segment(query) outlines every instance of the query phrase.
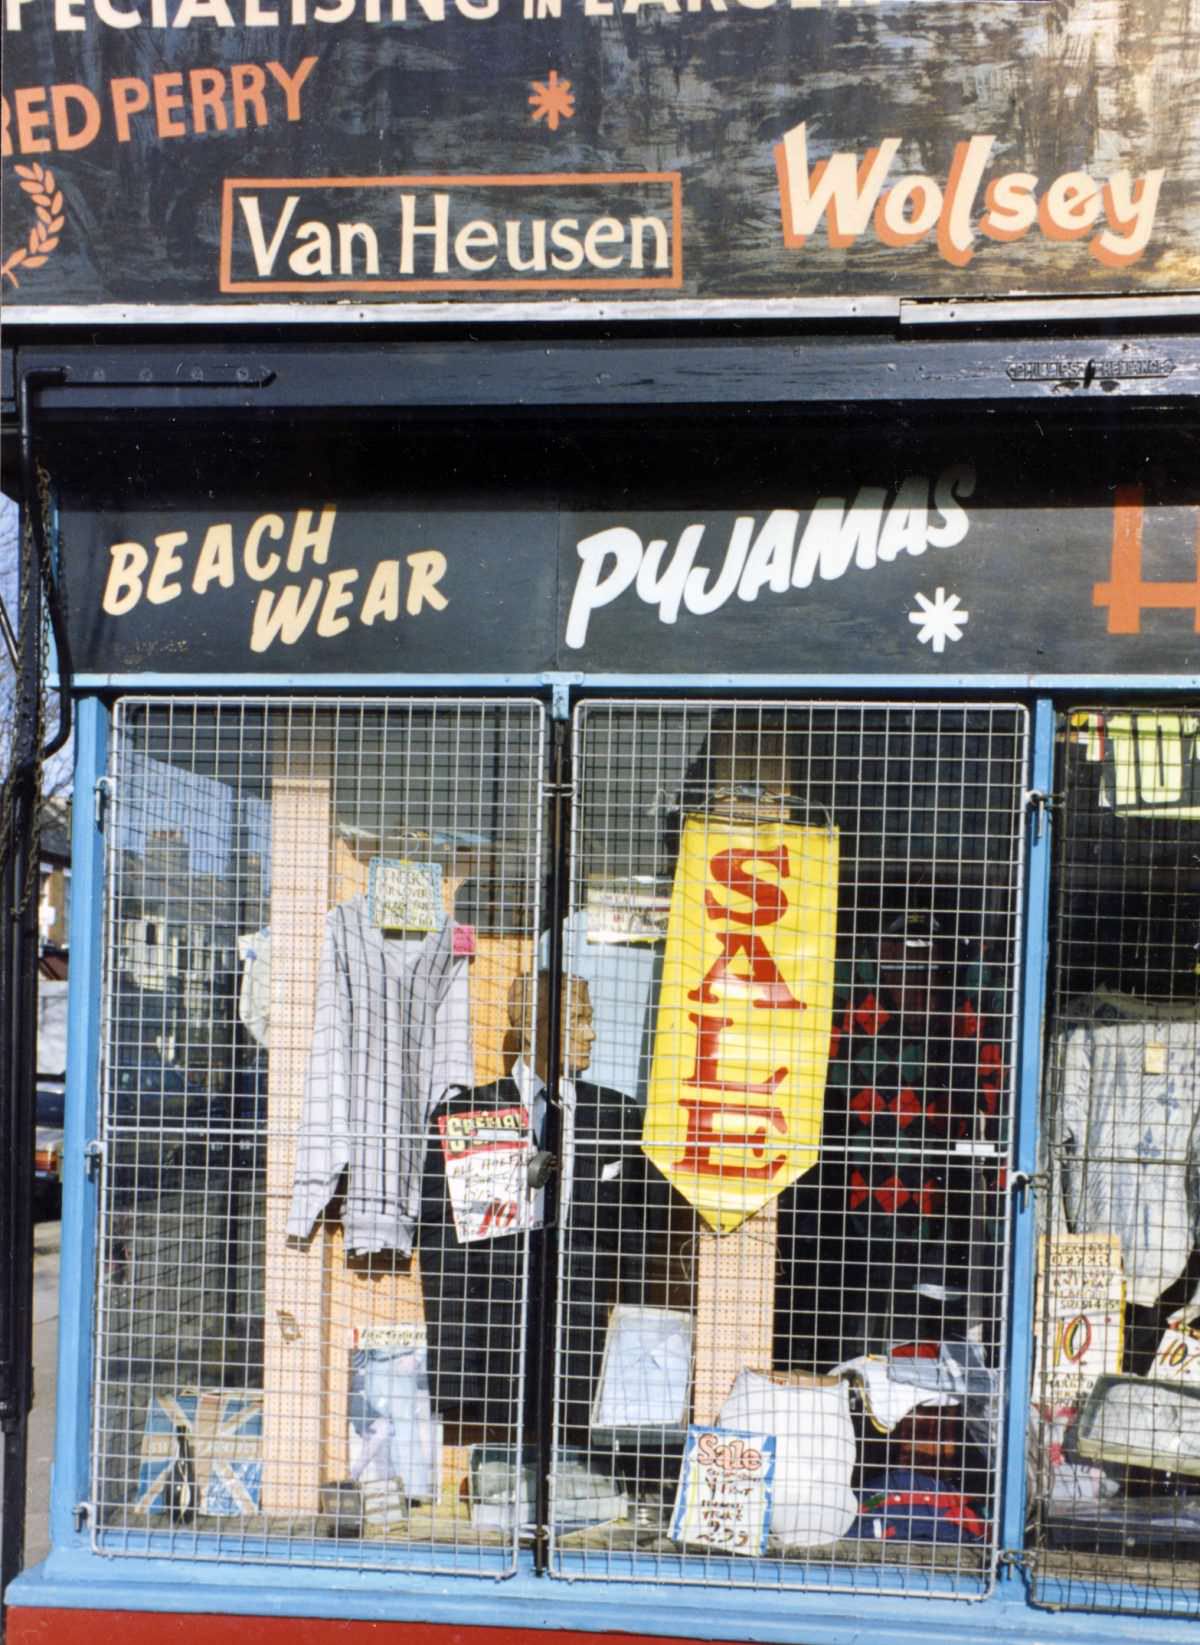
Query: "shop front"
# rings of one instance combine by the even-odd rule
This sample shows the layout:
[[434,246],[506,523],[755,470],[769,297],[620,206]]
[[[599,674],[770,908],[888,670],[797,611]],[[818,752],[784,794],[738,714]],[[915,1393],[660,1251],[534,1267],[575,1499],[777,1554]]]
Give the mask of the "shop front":
[[6,425],[75,725],[71,1009],[52,1553],[5,1590],[11,1641],[358,1640],[384,1624],[421,1645],[618,1636],[770,1642],[1182,1640],[1200,1613],[1200,499],[1196,488],[1200,170],[1195,18],[1172,0],[1131,11],[1113,0],[742,0],[418,3],[12,0],[5,13]]
[[[1171,359],[1173,395],[1054,397],[1032,370],[1045,345],[762,341],[763,400],[717,372],[707,405],[690,386],[704,343],[598,405],[596,363],[619,369],[619,349],[563,339],[502,416],[465,404],[466,348],[378,345],[363,372],[407,373],[407,408],[382,418],[349,372],[342,416],[310,415],[315,350],[258,341],[239,355],[268,387],[247,386],[207,343],[179,353],[173,417],[118,347],[39,395],[40,458],[53,477],[77,715],[71,1088],[64,1183],[64,1321],[51,1557],[9,1590],[13,1640],[228,1636],[339,1638],[386,1619],[435,1640],[517,1633],[831,1641],[953,1628],[965,1638],[1177,1638],[1197,1607],[1194,1105],[1198,950],[1194,429],[1184,394],[1200,355],[1180,336],[1088,345],[1099,361]],[[819,403],[829,357],[903,360],[896,400]],[[939,369],[955,385],[968,348],[1015,393],[928,398]]]

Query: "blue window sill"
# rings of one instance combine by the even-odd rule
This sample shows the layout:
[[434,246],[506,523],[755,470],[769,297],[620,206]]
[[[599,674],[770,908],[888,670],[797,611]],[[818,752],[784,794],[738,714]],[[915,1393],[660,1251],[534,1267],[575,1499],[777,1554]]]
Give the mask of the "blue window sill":
[[1128,1645],[1136,1638],[1172,1645],[1195,1642],[1195,1622],[1170,1617],[1171,1593],[1108,1590],[1106,1603],[1123,1603],[1140,1615],[1055,1611],[1032,1606],[1020,1578],[1004,1578],[995,1593],[983,1600],[884,1597],[858,1592],[803,1594],[715,1587],[701,1590],[655,1583],[550,1580],[523,1569],[509,1578],[425,1575],[366,1569],[275,1567],[259,1564],[99,1555],[80,1540],[79,1546],[55,1549],[45,1561],[18,1577],[5,1596],[10,1607],[336,1618],[546,1631],[575,1630],[605,1635],[632,1633],[681,1640],[725,1640],[778,1645],[857,1645],[867,1638],[893,1645],[928,1645],[931,1638],[952,1637],[966,1645],[994,1645],[998,1640],[1041,1645]]

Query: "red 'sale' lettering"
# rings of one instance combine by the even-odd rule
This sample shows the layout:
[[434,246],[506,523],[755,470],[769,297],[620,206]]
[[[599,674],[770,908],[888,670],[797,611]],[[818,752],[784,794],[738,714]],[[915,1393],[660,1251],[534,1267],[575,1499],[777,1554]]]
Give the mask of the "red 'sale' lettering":
[[781,845],[773,850],[760,852],[751,848],[735,847],[718,852],[710,859],[710,871],[714,879],[729,890],[752,901],[755,907],[748,911],[735,911],[718,903],[711,889],[705,891],[706,910],[710,918],[730,920],[743,925],[764,926],[776,923],[789,906],[789,900],[781,884],[773,884],[746,871],[745,864],[759,861],[775,868],[783,880],[789,874],[789,858],[787,845]]
[[[754,933],[727,930],[718,934],[722,945],[722,953],[714,962],[697,989],[689,990],[688,999],[713,1004],[717,998],[711,985],[727,978],[733,982],[751,986],[754,992],[753,1004],[756,1008],[805,1010],[804,1004],[793,996],[763,939]],[[745,956],[749,963],[749,972],[733,971],[731,960],[738,955]]]
[[[777,1106],[739,1105],[728,1107],[718,1102],[683,1097],[680,1101],[687,1114],[688,1123],[684,1154],[676,1161],[676,1169],[704,1175],[752,1180],[770,1180],[786,1162],[786,1153],[780,1153],[770,1159],[765,1158],[769,1131],[787,1136],[786,1116]],[[714,1149],[745,1149],[764,1162],[759,1166],[727,1164],[712,1157]],[[756,1120],[764,1122],[751,1129],[725,1129],[717,1124],[727,1118],[736,1121],[744,1127]]]
[[692,1073],[684,1080],[683,1084],[725,1091],[734,1091],[749,1094],[772,1094],[789,1072],[786,1066],[777,1069],[768,1080],[760,1082],[728,1080],[720,1078],[718,1071],[720,1037],[725,1028],[733,1025],[734,1019],[725,1017],[712,1017],[689,1013],[689,1019],[697,1028],[697,1043],[696,1060]]

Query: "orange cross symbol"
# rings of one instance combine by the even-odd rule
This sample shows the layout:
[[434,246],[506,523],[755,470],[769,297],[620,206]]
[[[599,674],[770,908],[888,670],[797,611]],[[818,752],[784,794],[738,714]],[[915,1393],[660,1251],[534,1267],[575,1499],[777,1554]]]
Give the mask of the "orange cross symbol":
[[1093,606],[1108,608],[1107,631],[1112,634],[1140,634],[1142,612],[1147,609],[1188,610],[1193,612],[1195,632],[1200,633],[1200,519],[1196,531],[1197,575],[1195,581],[1149,581],[1144,578],[1142,548],[1144,512],[1144,487],[1138,483],[1117,486],[1109,580],[1093,584]]
[[532,81],[533,94],[527,99],[533,110],[532,118],[535,122],[545,117],[549,130],[556,131],[561,120],[571,119],[575,111],[574,98],[569,80],[559,80],[557,71],[551,70],[546,81]]

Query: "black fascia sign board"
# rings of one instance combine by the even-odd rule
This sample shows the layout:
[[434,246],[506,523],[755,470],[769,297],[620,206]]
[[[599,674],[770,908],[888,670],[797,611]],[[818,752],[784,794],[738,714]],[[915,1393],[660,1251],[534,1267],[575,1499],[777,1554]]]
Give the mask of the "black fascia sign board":
[[[1024,466],[1008,447],[964,433],[963,438],[886,451],[866,440],[859,449],[789,445],[789,462],[715,477],[677,467],[669,486],[620,485],[603,464],[573,488],[554,478],[517,496],[502,485],[457,484],[439,496],[337,489],[323,473],[308,492],[267,487],[257,502],[243,485],[226,505],[216,484],[205,501],[70,495],[60,515],[73,664],[80,678],[303,676],[630,674],[961,676],[1188,676],[1200,673],[1200,512],[1186,436],[1162,434],[1155,452],[1093,439],[1051,451],[1040,467]],[[565,447],[546,472],[566,470]]]
[[1164,0],[1115,9],[1110,0],[6,0],[3,74],[3,296],[31,324],[105,304],[123,325],[164,304],[192,313],[282,305],[311,319],[345,304],[419,311],[468,305],[548,312],[620,304],[625,315],[718,303],[748,314],[788,305],[894,305],[898,299],[1193,292],[1200,284],[1200,123],[1195,119],[1193,65],[1200,38],[1189,8]]

